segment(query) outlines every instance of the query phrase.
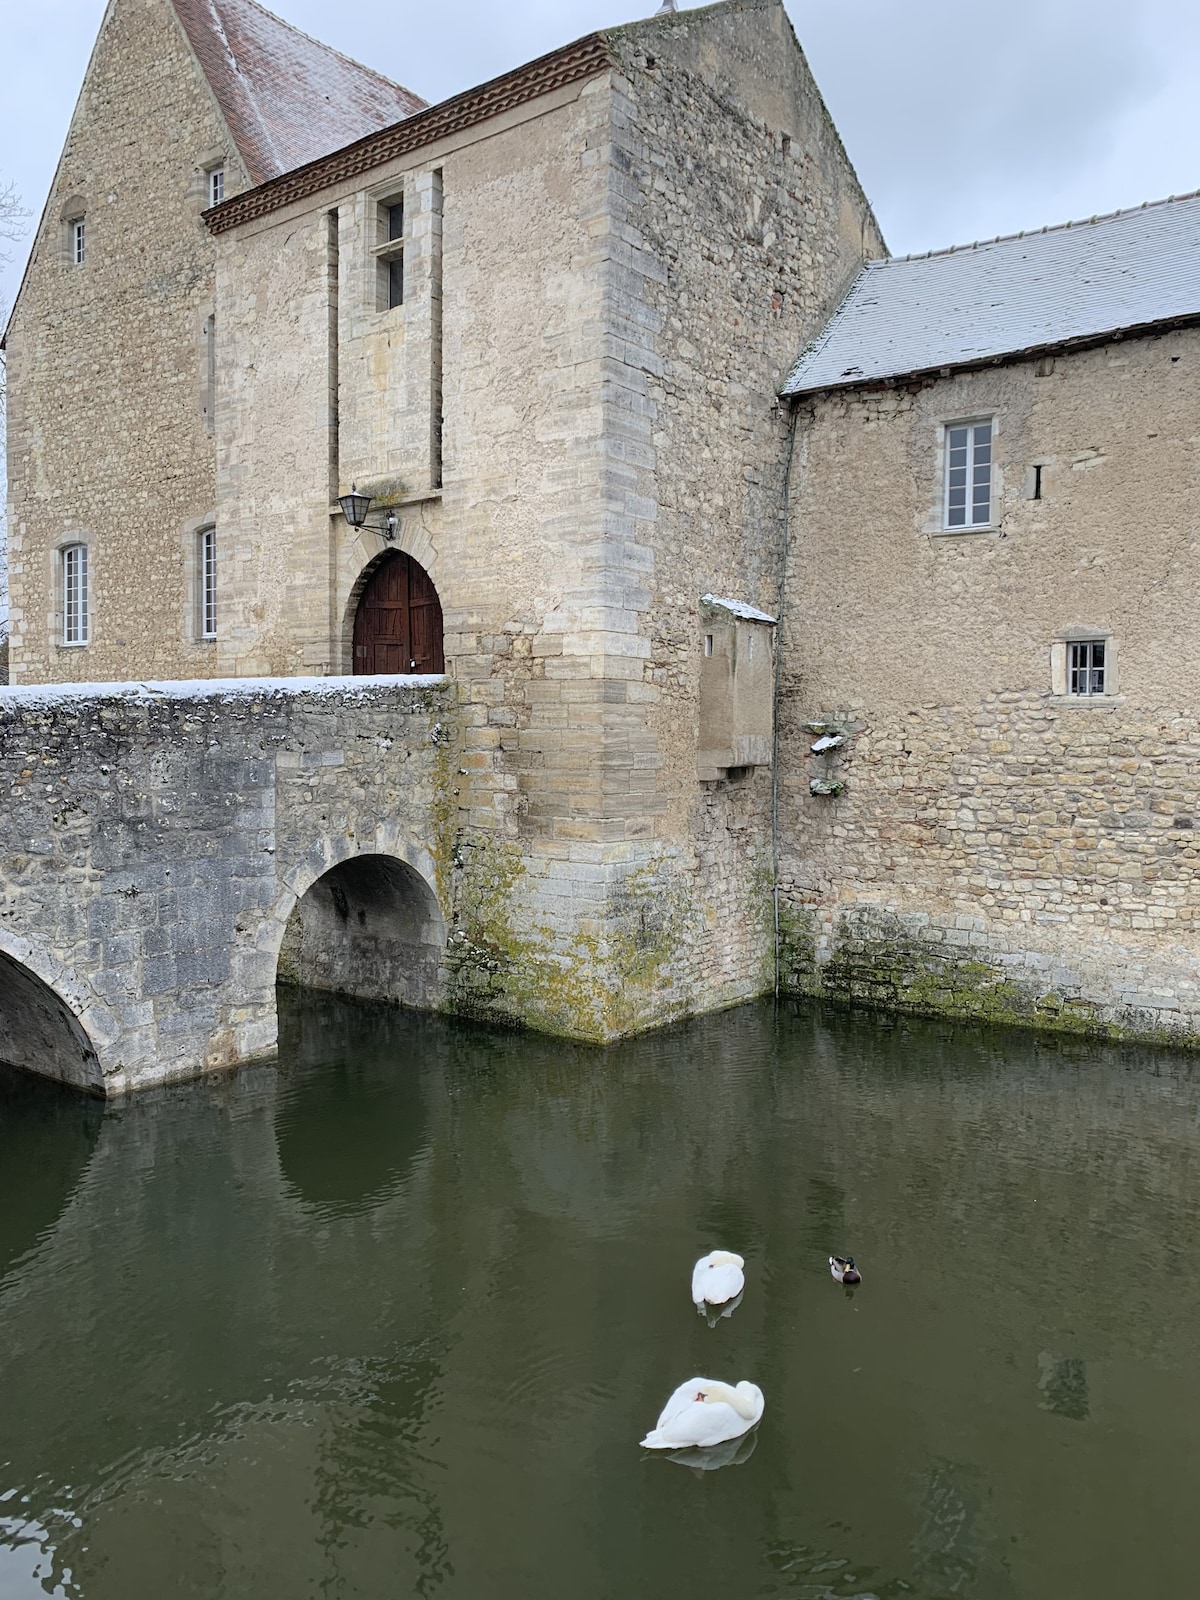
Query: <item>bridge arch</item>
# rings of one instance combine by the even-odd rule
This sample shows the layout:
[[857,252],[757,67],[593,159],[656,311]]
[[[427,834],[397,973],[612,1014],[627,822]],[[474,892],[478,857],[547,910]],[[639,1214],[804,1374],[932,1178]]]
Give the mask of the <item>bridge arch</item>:
[[97,1047],[80,1015],[60,992],[65,975],[58,966],[27,943],[0,931],[0,1062],[95,1093],[104,1093],[103,1074]]
[[368,843],[348,840],[343,848],[325,851],[291,872],[273,914],[277,929],[277,981],[291,986],[395,1003],[422,1009],[436,1008],[442,996],[446,925],[433,885],[433,864],[426,852],[378,838]]

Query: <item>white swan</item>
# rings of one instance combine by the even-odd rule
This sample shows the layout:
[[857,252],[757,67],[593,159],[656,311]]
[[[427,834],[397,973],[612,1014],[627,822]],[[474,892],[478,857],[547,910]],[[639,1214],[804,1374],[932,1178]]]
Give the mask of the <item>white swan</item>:
[[722,1305],[738,1296],[744,1288],[744,1259],[735,1253],[719,1250],[715,1250],[695,1263],[692,1280],[692,1300],[698,1309],[702,1310],[705,1304]]
[[640,1442],[644,1448],[677,1450],[691,1446],[711,1446],[743,1435],[761,1419],[765,1404],[763,1393],[756,1385],[744,1380],[734,1386],[697,1376],[682,1384],[667,1401],[655,1428]]

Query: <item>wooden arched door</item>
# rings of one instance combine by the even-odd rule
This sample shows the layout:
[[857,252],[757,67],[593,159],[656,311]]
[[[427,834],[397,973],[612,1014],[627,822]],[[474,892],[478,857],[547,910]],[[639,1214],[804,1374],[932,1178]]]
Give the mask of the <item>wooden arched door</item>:
[[355,616],[353,643],[353,670],[355,674],[443,673],[444,669],[442,609],[434,586],[427,572],[405,552],[392,551],[376,566],[359,600]]

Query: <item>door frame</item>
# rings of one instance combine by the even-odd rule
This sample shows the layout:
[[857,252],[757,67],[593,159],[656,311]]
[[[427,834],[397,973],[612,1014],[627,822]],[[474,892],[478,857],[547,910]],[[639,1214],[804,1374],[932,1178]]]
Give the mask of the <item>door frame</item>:
[[[428,536],[421,530],[416,538],[405,537],[403,528],[396,539],[387,543],[372,535],[373,550],[358,572],[351,586],[343,609],[340,646],[340,673],[344,676],[354,676],[354,640],[357,611],[363,594],[377,571],[392,554],[403,553],[426,572],[437,594],[445,620],[445,603],[442,587],[437,578],[437,558]],[[443,659],[446,656],[443,625]]]

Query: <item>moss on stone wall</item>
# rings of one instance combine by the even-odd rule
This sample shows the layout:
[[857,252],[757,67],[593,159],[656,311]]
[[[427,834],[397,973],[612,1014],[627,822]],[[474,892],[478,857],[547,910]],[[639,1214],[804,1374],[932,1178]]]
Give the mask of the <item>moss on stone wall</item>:
[[1141,1039],[1200,1046],[1200,1040],[1180,1029],[1166,1027],[1154,1013],[1131,1007],[1118,1014],[1094,1001],[1059,991],[1036,970],[1006,966],[983,951],[946,942],[946,931],[930,924],[928,917],[895,915],[870,907],[842,911],[832,947],[822,959],[817,946],[818,915],[814,908],[784,904],[780,913],[781,987],[787,993],[818,997],[836,1003],[927,1015],[968,1018],[998,1024],[1110,1039]]

